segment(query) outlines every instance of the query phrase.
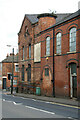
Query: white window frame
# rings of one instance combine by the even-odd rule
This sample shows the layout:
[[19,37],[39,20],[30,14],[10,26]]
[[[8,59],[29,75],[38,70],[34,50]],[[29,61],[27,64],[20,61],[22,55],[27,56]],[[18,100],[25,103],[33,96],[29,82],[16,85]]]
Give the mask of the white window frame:
[[56,39],[56,54],[61,54],[61,38],[62,34],[59,32],[58,34],[57,32]]
[[[17,63],[15,63],[15,72],[19,72],[19,64]],[[18,66],[18,71],[16,68],[17,64]]]
[[47,36],[46,39],[46,56],[49,56],[50,54],[50,36]]
[[69,41],[69,45],[70,49],[69,47],[71,53],[72,52],[76,51],[76,27],[74,27],[70,29],[70,34],[69,38],[70,36]]

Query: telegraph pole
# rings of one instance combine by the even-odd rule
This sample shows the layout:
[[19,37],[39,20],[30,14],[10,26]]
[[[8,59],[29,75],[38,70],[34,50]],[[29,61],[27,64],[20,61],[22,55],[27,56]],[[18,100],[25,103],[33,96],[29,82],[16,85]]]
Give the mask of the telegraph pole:
[[12,58],[12,73],[11,86],[11,94],[13,94],[13,85],[14,73],[14,47],[12,50],[13,55]]

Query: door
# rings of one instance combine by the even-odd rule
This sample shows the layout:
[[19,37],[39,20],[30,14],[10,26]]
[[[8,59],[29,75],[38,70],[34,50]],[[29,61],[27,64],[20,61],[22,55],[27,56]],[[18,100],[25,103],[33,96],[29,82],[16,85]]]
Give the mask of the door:
[[3,89],[6,89],[6,78],[3,78]]
[[72,81],[73,85],[72,83],[73,87],[72,85],[73,89],[73,97],[77,97],[77,76],[72,76]]
[[28,68],[27,75],[27,79],[30,83],[31,79],[31,66],[32,65],[28,64]]
[[77,97],[77,68],[75,63],[71,63],[73,64],[70,64],[70,97],[72,98],[73,97]]

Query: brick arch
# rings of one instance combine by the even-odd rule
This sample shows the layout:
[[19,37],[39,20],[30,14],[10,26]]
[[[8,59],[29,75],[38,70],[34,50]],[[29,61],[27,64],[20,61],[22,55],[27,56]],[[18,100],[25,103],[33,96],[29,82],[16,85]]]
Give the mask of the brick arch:
[[47,37],[50,37],[51,40],[51,34],[49,33],[48,32],[45,36],[45,41]]
[[66,61],[66,68],[68,68],[69,64],[72,63],[76,63],[77,67],[79,67],[79,60],[75,59],[70,59]]
[[55,32],[55,36],[57,33],[61,33],[63,36],[63,31],[61,29],[57,29]]
[[51,79],[52,77],[51,81],[53,78],[53,74],[50,66],[48,65],[44,65],[41,73],[41,80],[43,80],[43,72],[46,67],[49,68],[51,75]]
[[78,28],[78,24],[74,23],[73,23],[69,25],[66,30],[66,33],[69,33],[69,30],[74,27],[76,27],[77,30]]

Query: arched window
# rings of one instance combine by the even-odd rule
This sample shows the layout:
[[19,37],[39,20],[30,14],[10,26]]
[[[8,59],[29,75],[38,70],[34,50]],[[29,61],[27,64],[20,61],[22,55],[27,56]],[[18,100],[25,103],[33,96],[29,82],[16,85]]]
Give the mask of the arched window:
[[50,38],[49,35],[46,39],[46,55],[50,55]]
[[24,60],[24,45],[22,48],[22,60]]
[[56,36],[56,52],[57,54],[61,54],[61,33],[58,33]]
[[75,28],[71,28],[70,31],[70,37],[69,42],[70,52],[75,51],[76,51],[76,28],[74,27]]
[[31,44],[29,44],[29,58],[31,58]]

